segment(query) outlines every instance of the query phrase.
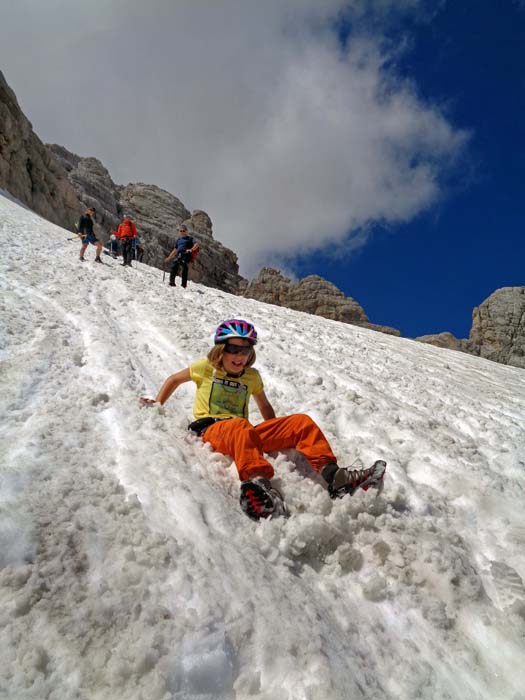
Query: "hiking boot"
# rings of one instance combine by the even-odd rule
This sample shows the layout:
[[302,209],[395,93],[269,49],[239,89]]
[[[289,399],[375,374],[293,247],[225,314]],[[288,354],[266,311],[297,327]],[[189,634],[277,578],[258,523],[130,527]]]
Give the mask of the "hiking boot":
[[341,498],[347,494],[353,495],[358,488],[362,488],[365,492],[371,486],[382,490],[384,476],[386,468],[386,462],[382,460],[377,460],[369,469],[356,469],[340,468],[336,463],[330,463],[325,466],[322,472],[323,478],[327,481],[329,494],[332,499]]
[[279,491],[272,486],[270,481],[263,477],[256,477],[241,483],[240,503],[241,508],[250,518],[257,521],[262,518],[268,518],[274,515],[286,514],[286,510],[282,496]]
[[83,257],[79,257],[79,259],[81,262],[85,262],[85,258]]
[[100,257],[98,256],[96,256],[94,262],[98,263],[102,263],[102,261]]

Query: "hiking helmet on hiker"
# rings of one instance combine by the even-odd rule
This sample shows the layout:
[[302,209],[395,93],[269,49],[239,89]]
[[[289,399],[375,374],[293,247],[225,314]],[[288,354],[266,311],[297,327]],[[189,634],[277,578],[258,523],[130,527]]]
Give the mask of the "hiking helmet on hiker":
[[225,343],[231,338],[240,338],[248,340],[254,346],[257,342],[257,332],[252,324],[244,320],[235,319],[231,319],[222,322],[216,329],[214,340],[215,344]]

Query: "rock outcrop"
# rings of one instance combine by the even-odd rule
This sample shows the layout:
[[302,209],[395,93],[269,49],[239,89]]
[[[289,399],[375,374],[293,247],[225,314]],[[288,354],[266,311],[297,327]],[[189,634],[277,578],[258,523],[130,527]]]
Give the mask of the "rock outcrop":
[[238,259],[235,253],[221,244],[220,242],[213,239],[212,230],[212,223],[210,218],[203,210],[194,210],[186,222],[195,239],[200,245],[200,251],[192,266],[191,273],[191,279],[198,282],[236,294],[243,285],[247,284],[246,280],[239,275]]
[[296,283],[285,277],[277,270],[266,267],[260,271],[259,275],[242,290],[243,296],[335,320],[360,326],[395,335],[400,335],[399,331],[395,329],[370,323],[362,307],[352,297],[347,297],[333,284],[321,277],[316,275],[307,276]]
[[129,214],[134,218],[141,240],[145,247],[144,263],[163,269],[165,257],[173,248],[178,235],[177,229],[181,223],[185,223],[201,248],[199,255],[190,268],[189,279],[235,294],[245,281],[238,273],[238,263],[236,254],[214,239],[211,220],[205,212],[198,210],[191,213],[176,196],[156,186],[143,183],[133,183],[123,186],[115,184],[107,170],[97,158],[81,157],[56,144],[48,145],[54,156],[65,169],[69,180],[82,204],[82,209],[93,205],[97,211],[97,231],[104,241],[108,240],[111,231],[118,226],[124,214]]
[[468,351],[476,355],[505,364],[525,368],[525,287],[505,287],[497,290],[486,299],[480,306],[475,308],[472,315],[473,322],[468,341]]
[[191,214],[177,197],[159,187],[142,183],[133,183],[119,188],[118,197],[119,212],[130,214],[133,218],[136,224],[139,236],[145,247],[144,262],[162,269],[166,255],[173,249],[174,243],[178,237],[177,229],[180,224],[189,220]]
[[467,345],[468,341],[464,339],[459,339],[449,332],[442,332],[437,334],[429,334],[415,338],[415,340],[436,346],[437,347],[468,352],[468,348]]
[[166,255],[171,252],[179,235],[178,227],[182,222],[187,225],[190,233],[201,248],[199,254],[190,268],[189,279],[216,288],[232,293],[236,293],[243,278],[238,274],[238,260],[236,254],[213,238],[212,223],[208,215],[202,210],[196,210],[191,214],[178,198],[166,191],[153,185],[138,183],[119,188],[119,209],[132,215],[136,223],[139,235],[145,246],[144,262],[162,269]]
[[46,144],[54,157],[66,171],[69,181],[74,188],[78,198],[82,202],[81,210],[93,206],[97,211],[97,223],[103,233],[103,238],[105,241],[110,231],[116,228],[120,222],[121,216],[118,203],[119,197],[118,187],[113,181],[109,173],[99,160],[91,157],[83,158],[56,144]]
[[499,363],[525,368],[525,287],[506,287],[497,290],[492,294],[478,307],[473,310],[472,317],[472,326],[468,340],[455,338],[453,334],[446,332],[418,337],[417,341],[428,343],[436,346],[465,352],[492,360]]
[[81,206],[64,170],[33,131],[32,126],[21,110],[15,95],[0,71],[0,186],[34,211],[50,221],[73,231]]

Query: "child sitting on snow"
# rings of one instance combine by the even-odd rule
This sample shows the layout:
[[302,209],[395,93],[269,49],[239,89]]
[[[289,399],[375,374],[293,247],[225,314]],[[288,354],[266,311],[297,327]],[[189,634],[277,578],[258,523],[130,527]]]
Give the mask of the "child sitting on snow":
[[[241,484],[240,505],[250,518],[255,520],[286,512],[281,495],[269,481],[274,475],[273,466],[264,458],[264,453],[293,448],[303,454],[310,464],[327,482],[331,498],[342,497],[348,493],[352,495],[358,487],[380,486],[387,464],[381,460],[368,469],[351,470],[339,467],[329,444],[317,424],[308,415],[298,414],[276,418],[274,409],[265,394],[260,373],[252,367],[256,359],[254,347],[257,341],[257,334],[252,324],[243,320],[232,319],[221,323],[215,331],[215,344],[206,357],[167,378],[155,399],[141,398],[143,405],[164,404],[179,385],[192,380],[197,386],[194,408],[195,421],[188,426],[216,451],[233,458],[237,467]],[[252,394],[263,418],[263,422],[255,426],[248,422],[248,405]]]

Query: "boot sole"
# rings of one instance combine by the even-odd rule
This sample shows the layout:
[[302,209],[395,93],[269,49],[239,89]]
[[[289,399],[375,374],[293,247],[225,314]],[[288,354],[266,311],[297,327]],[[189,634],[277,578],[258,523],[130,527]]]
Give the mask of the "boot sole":
[[378,495],[381,493],[384,487],[384,477],[386,470],[387,463],[383,460],[377,460],[372,467],[373,470],[367,479],[354,487],[348,487],[347,493],[352,496],[360,488],[366,492],[370,487],[378,489]]
[[[241,491],[240,502],[241,508],[246,515],[255,521],[281,515],[288,516],[288,512],[280,494],[273,488],[269,494],[264,488],[255,484],[251,483],[246,485],[241,485]],[[258,514],[253,509],[260,504],[252,505],[252,500],[262,502],[262,507],[264,510]]]

